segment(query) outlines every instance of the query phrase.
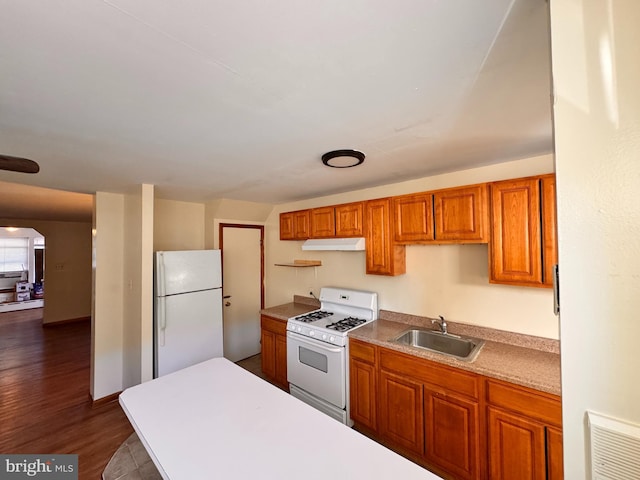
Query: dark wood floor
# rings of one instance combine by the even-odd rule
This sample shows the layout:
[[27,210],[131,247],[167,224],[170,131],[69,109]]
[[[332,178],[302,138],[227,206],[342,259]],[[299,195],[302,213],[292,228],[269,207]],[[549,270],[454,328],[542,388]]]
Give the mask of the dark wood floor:
[[110,457],[133,430],[117,401],[94,407],[89,394],[90,368],[90,325],[88,321],[43,327],[41,323],[41,308],[0,314],[0,453],[79,454],[79,480],[99,480]]

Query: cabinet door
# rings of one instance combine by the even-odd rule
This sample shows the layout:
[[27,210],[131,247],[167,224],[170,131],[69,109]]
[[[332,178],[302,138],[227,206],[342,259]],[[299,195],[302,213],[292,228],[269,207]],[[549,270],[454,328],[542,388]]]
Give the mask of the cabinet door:
[[286,212],[280,214],[280,240],[291,240],[295,239],[294,226],[294,212]]
[[508,413],[492,407],[488,407],[489,472],[491,480],[546,480],[545,428],[543,424],[524,417]]
[[540,191],[538,178],[528,178],[523,179],[498,182],[491,184],[491,210],[490,277],[490,281],[494,283],[503,283],[524,284],[542,286],[542,261],[540,223]]
[[310,238],[330,238],[335,236],[335,216],[334,207],[324,207],[320,208],[315,208],[310,210]]
[[286,335],[276,334],[275,339],[274,355],[275,357],[275,382],[282,388],[288,391],[287,370],[287,344]]
[[431,463],[438,466],[458,479],[476,479],[480,477],[478,406],[475,402],[437,391],[425,386],[424,390],[425,402],[424,409],[425,427],[425,458]]
[[487,184],[450,189],[434,192],[433,196],[435,216],[435,241],[462,243],[487,243],[489,238],[488,217],[488,203]]
[[280,240],[303,240],[309,238],[310,230],[310,210],[300,210],[302,211],[286,212],[280,214]]
[[364,234],[364,209],[363,202],[357,202],[348,204],[335,206],[335,233],[336,237],[362,237]]
[[557,244],[557,226],[556,203],[556,185],[555,174],[543,176],[541,180],[542,196],[542,222],[543,244],[543,282],[545,286],[553,287],[553,266],[558,263]]
[[391,200],[389,198],[367,201],[365,206],[366,228],[366,274],[397,275],[405,273],[405,247],[401,245],[396,245],[392,237]]
[[563,447],[562,432],[560,429],[553,427],[547,427],[546,431],[547,447],[547,480],[563,480]]
[[299,240],[303,240],[309,238],[310,232],[310,210],[303,210],[294,212],[294,233],[295,239]]
[[423,385],[407,378],[395,375],[385,371],[380,371],[379,428],[379,432],[382,438],[404,449],[421,456],[424,452],[423,389]]
[[428,193],[408,195],[393,197],[394,232],[394,241],[404,243],[417,243],[431,241],[434,239],[434,230],[433,211],[432,194]]
[[263,328],[261,334],[261,362],[262,372],[268,377],[272,379],[276,379],[276,343],[275,334]]
[[364,362],[357,359],[351,358],[350,363],[350,411],[351,419],[357,424],[365,427],[373,431],[377,431],[377,421],[376,394],[377,390],[376,377],[376,370],[375,366]]

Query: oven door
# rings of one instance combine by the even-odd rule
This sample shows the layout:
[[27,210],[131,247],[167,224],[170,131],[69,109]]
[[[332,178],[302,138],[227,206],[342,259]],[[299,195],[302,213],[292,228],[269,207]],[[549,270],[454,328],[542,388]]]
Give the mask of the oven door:
[[287,336],[287,372],[288,382],[313,395],[342,409],[346,408],[346,348],[332,345],[288,331]]

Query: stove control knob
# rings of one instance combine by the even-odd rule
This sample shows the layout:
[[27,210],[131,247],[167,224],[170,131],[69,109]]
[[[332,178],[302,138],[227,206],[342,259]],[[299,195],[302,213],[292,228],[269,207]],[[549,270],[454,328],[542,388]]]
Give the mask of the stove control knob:
[[299,332],[303,331],[302,330],[302,329],[299,325],[297,328],[298,333]]
[[327,335],[325,334],[323,334],[322,337],[323,340],[326,340],[327,339]]
[[315,334],[315,332],[314,331],[310,331],[309,335],[312,336],[316,335]]
[[336,341],[335,340],[335,337],[333,336],[331,336],[329,340],[332,342]]

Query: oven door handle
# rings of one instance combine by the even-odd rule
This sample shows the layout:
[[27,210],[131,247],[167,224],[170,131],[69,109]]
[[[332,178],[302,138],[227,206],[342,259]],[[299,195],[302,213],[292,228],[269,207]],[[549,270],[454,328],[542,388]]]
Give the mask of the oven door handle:
[[287,337],[298,342],[307,344],[315,347],[319,347],[326,351],[334,353],[339,353],[344,350],[344,347],[335,347],[323,342],[316,340],[288,331],[287,332]]

